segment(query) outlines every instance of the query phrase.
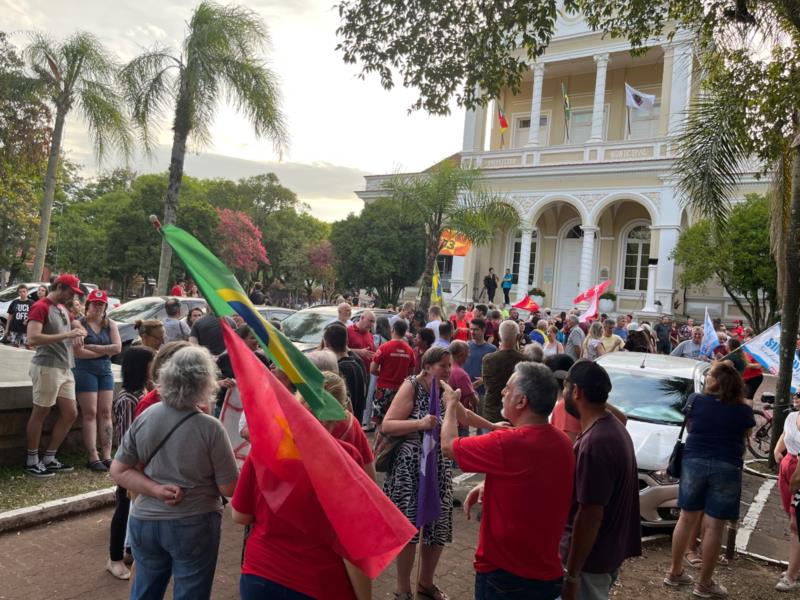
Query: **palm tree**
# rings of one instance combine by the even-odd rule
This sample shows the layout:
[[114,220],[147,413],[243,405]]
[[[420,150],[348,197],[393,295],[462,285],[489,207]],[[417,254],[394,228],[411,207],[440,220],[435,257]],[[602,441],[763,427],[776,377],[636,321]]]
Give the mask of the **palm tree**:
[[27,61],[41,83],[50,102],[55,110],[55,116],[40,213],[39,231],[33,269],[33,279],[38,282],[42,276],[47,246],[63,133],[67,116],[73,107],[77,107],[86,123],[98,160],[102,160],[110,146],[119,149],[127,158],[132,146],[132,138],[121,98],[114,87],[118,67],[112,54],[108,52],[94,35],[86,32],[78,32],[58,44],[42,34],[35,34],[24,52]]
[[[725,69],[716,69],[714,63],[718,56],[708,55],[705,63],[710,65],[709,78],[704,84],[702,94],[689,110],[686,130],[680,141],[680,156],[675,166],[687,204],[716,225],[715,235],[725,235],[732,199],[736,197],[742,166],[755,159],[774,165],[770,199],[770,240],[778,270],[778,283],[781,306],[780,364],[776,392],[777,399],[772,444],[773,449],[782,431],[786,412],[780,407],[788,407],[800,312],[800,189],[800,93],[791,87],[775,90],[770,75],[782,77],[780,69],[764,70],[763,75],[745,79],[742,85],[740,71],[750,71],[750,65],[745,61],[726,63]],[[774,113],[766,121],[759,116],[768,112]],[[762,127],[765,122],[768,134],[764,136]],[[761,73],[759,66],[750,73]],[[770,462],[775,461],[770,452]]]
[[402,206],[403,212],[422,221],[425,227],[425,266],[422,278],[421,310],[426,311],[430,303],[434,265],[442,246],[442,234],[447,230],[462,234],[474,244],[481,245],[490,242],[497,231],[519,227],[520,218],[514,207],[486,191],[479,183],[480,171],[475,169],[463,169],[454,165],[451,160],[446,160],[424,173],[417,175],[395,175],[385,185],[385,189],[391,194],[391,198]]
[[[132,60],[121,72],[121,81],[136,124],[140,127],[145,148],[153,149],[152,124],[174,105],[173,140],[164,210],[164,224],[175,224],[187,142],[202,145],[210,141],[210,129],[219,100],[230,99],[251,122],[257,136],[271,139],[277,151],[281,153],[288,141],[276,78],[257,55],[269,45],[267,27],[251,10],[233,5],[222,6],[205,0],[198,5],[193,14],[180,52],[167,48],[155,48]],[[170,272],[171,250],[165,241],[162,245],[158,281],[158,293],[165,294]]]

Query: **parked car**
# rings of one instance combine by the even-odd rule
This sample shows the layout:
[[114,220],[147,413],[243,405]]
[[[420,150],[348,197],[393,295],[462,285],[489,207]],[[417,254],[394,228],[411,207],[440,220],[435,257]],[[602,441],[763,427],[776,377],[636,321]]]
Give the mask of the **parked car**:
[[297,312],[296,310],[289,308],[274,306],[255,306],[256,309],[262,317],[268,321],[272,321],[283,322],[288,317]]
[[[303,352],[311,351],[318,347],[321,341],[325,327],[338,318],[337,307],[332,305],[321,305],[297,311],[282,322],[283,333]],[[351,319],[354,323],[358,321],[366,308],[353,308]],[[388,316],[394,314],[385,309],[371,309],[377,317],[384,315]]]
[[[16,284],[0,291],[0,338],[5,334],[6,318],[9,306],[14,299],[18,298],[18,294],[17,289],[20,284]],[[27,282],[23,284],[27,286],[29,293],[29,297],[35,301],[36,299],[36,291],[40,285],[49,285],[46,283]]]
[[174,298],[180,301],[180,317],[185,317],[191,309],[199,307],[206,310],[206,301],[201,298],[166,296],[149,296],[129,301],[108,312],[108,317],[117,322],[122,344],[123,350],[137,339],[138,335],[135,329],[136,320],[155,319],[162,320],[167,316],[164,306],[167,299]]
[[676,523],[679,512],[677,506],[678,480],[667,475],[666,469],[684,417],[681,411],[691,393],[702,391],[709,364],[701,361],[664,355],[626,352],[616,352],[602,355],[597,362],[607,370],[612,382],[612,390],[608,400],[628,416],[627,429],[632,438],[637,460],[640,497],[640,511],[642,524],[649,527],[671,527]]

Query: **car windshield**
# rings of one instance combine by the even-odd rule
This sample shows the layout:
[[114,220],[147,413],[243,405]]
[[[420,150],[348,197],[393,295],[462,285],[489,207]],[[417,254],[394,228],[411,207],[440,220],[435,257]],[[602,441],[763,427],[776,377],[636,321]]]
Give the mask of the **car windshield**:
[[17,286],[14,286],[7,288],[0,293],[0,302],[8,302],[12,301],[18,297]]
[[152,298],[143,298],[130,301],[108,312],[108,316],[113,320],[128,323],[132,323],[139,319],[146,318],[145,313],[147,313],[157,306],[164,303],[161,298],[150,297]]
[[675,377],[655,376],[607,369],[612,382],[612,390],[608,400],[630,419],[651,422],[671,424],[682,424],[683,416],[680,410],[694,389],[694,382],[690,379]]
[[302,313],[298,312],[286,318],[281,324],[285,335],[292,341],[313,344],[318,344],[322,338],[323,333],[326,325],[333,321],[336,318],[330,315],[313,312]]

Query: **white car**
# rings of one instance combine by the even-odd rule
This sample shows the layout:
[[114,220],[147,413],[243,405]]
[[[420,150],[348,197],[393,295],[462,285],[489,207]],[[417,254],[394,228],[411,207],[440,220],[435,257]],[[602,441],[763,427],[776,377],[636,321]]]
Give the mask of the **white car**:
[[627,429],[632,439],[637,459],[640,496],[640,512],[643,525],[651,527],[669,527],[676,523],[679,512],[677,507],[678,481],[665,472],[684,418],[680,411],[691,393],[702,391],[709,363],[666,355],[625,352],[615,352],[604,355],[597,360],[607,371],[613,383],[609,401],[628,416]]

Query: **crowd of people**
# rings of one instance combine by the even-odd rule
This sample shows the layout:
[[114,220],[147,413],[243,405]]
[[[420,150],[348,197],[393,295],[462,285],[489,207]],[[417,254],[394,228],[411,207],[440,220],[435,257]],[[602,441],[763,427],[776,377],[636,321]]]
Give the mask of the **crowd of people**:
[[[597,358],[611,352],[653,352],[706,360],[698,351],[703,332],[690,321],[679,327],[666,317],[654,326],[625,315],[583,323],[576,311],[553,314],[547,309],[523,319],[513,307],[470,303],[457,306],[450,317],[437,305],[422,313],[409,301],[386,317],[364,309],[354,323],[352,305],[342,300],[310,359],[324,374],[325,386],[349,413],[344,421],[324,424],[371,479],[383,472],[382,490],[413,525],[417,520],[424,431],[438,430],[435,463],[441,513],[419,531],[397,557],[395,599],[447,599],[436,578],[440,557],[453,539],[453,470],[483,473],[486,480],[468,494],[463,507],[468,517],[480,502],[482,513],[475,562],[475,598],[607,599],[625,559],[642,553],[637,463],[625,415],[608,401],[613,383]],[[44,479],[73,469],[55,457],[80,408],[89,470],[109,472],[117,484],[115,513],[111,523],[107,570],[118,579],[132,579],[131,598],[162,598],[171,579],[176,598],[209,598],[217,560],[224,498],[232,498],[234,521],[246,527],[239,592],[245,598],[369,598],[369,580],[353,565],[342,559],[336,541],[315,532],[325,513],[313,497],[303,499],[308,521],[302,529],[272,510],[259,491],[269,474],[249,456],[239,473],[227,433],[217,417],[228,388],[237,385],[217,316],[197,313],[181,320],[178,301],[167,300],[165,319],[137,322],[140,342],[122,355],[122,389],[114,399],[109,357],[120,352],[119,332],[106,315],[107,295],[99,289],[84,296],[76,276],[63,275],[26,311],[25,340],[18,329],[13,339],[36,348],[32,361],[33,409],[28,426],[27,474]],[[738,519],[745,432],[754,425],[748,369],[755,370],[740,346],[752,332],[738,324],[730,331],[719,324],[720,345],[701,393],[691,395],[684,407],[688,436],[682,462],[678,503],[682,511],[673,539],[673,561],[663,583],[674,587],[691,585],[697,598],[725,598],[728,592],[712,579],[725,521]],[[792,495],[800,486],[798,421],[792,414],[775,455],[781,462],[781,491],[792,528],[792,555],[776,589],[796,589],[800,554]],[[237,316],[228,325],[293,394],[292,383],[262,353],[250,329]],[[43,455],[39,453],[43,422],[54,405],[60,413]],[[433,397],[441,398],[444,407],[439,417],[430,413]],[[250,432],[244,418],[239,431],[246,440]],[[80,316],[69,310],[79,297]],[[685,568],[700,567],[694,579]]]

